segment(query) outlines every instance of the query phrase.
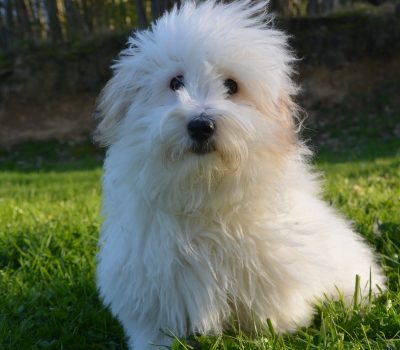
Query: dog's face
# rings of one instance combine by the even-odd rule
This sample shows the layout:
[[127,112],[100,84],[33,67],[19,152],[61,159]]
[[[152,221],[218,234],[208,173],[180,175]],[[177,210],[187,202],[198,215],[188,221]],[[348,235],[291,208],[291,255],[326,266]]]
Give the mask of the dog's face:
[[129,48],[123,51],[119,60],[114,66],[114,75],[103,91],[99,99],[99,111],[101,120],[97,132],[98,141],[113,146],[118,145],[119,152],[126,152],[125,158],[134,158],[137,167],[155,170],[156,164],[160,172],[182,178],[195,174],[207,173],[209,178],[222,173],[237,171],[255,161],[268,163],[271,168],[288,152],[294,142],[293,111],[294,106],[290,97],[297,91],[290,78],[292,57],[287,50],[285,35],[267,27],[262,11],[266,3],[250,6],[250,1],[242,1],[227,6],[209,1],[197,6],[189,2],[161,18],[150,30],[138,33],[129,39]]

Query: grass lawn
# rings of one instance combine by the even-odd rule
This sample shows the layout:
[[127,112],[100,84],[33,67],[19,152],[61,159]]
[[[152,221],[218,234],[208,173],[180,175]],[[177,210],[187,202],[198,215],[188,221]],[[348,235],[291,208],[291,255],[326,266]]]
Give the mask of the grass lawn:
[[[98,300],[94,282],[96,244],[100,221],[98,216],[100,199],[101,154],[89,144],[65,145],[52,142],[22,144],[9,150],[0,150],[0,349],[125,349],[124,336],[120,326]],[[357,230],[376,248],[389,280],[389,291],[365,308],[346,308],[339,302],[319,306],[313,325],[292,335],[279,336],[263,334],[252,338],[233,332],[220,337],[196,337],[196,348],[213,349],[400,349],[400,109],[396,97],[400,96],[399,85],[390,85],[378,93],[354,97],[333,108],[318,110],[319,120],[304,130],[317,150],[316,167],[326,173],[325,197],[336,207],[352,220]],[[174,348],[192,348],[176,341]]]

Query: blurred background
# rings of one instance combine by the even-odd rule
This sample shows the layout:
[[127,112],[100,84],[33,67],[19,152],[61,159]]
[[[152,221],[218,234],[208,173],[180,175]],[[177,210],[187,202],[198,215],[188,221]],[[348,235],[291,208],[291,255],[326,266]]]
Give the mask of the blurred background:
[[[56,139],[60,141],[80,141],[88,138],[94,126],[91,115],[96,96],[111,74],[109,67],[133,29],[143,28],[178,1],[148,0],[0,0],[0,145],[8,146],[29,140]],[[400,0],[271,0],[270,8],[277,16],[276,25],[291,34],[291,44],[300,59],[297,78],[304,88],[298,102],[308,110],[312,122],[320,108],[338,103],[350,94],[367,93],[399,80],[400,24]]]

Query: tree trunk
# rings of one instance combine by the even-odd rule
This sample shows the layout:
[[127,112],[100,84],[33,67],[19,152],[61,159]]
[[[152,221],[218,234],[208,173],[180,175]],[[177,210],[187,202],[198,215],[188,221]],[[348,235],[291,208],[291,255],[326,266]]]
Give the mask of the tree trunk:
[[324,14],[328,14],[331,13],[334,8],[334,0],[323,0],[322,6],[323,8],[323,12]]
[[157,19],[163,12],[163,5],[164,1],[160,0],[151,0],[151,9],[152,19],[153,21]]
[[9,40],[5,17],[2,17],[4,16],[0,14],[0,48],[1,50],[5,50],[8,49],[10,43]]
[[68,40],[72,40],[76,38],[77,36],[79,25],[78,20],[77,13],[73,0],[64,0],[65,13],[66,21],[66,28],[67,38]]
[[97,4],[93,6],[93,31],[96,32],[103,32],[107,26],[106,22],[106,17],[105,10],[106,12],[105,6],[103,1],[99,0],[95,3]]
[[318,4],[317,0],[309,0],[308,3],[308,15],[312,16],[316,16],[318,12]]
[[88,34],[92,34],[93,32],[93,21],[92,4],[88,1],[90,0],[82,0],[83,17],[85,25],[85,32]]
[[289,9],[289,0],[271,0],[270,3],[270,11],[281,15],[285,15],[288,13]]
[[16,6],[15,7],[17,18],[17,27],[20,37],[29,37],[31,33],[31,30],[29,18],[28,11],[25,3],[24,0],[16,0],[15,2]]
[[152,19],[153,21],[157,19],[159,17],[167,10],[171,9],[174,3],[178,1],[174,0],[151,0],[151,9]]
[[49,37],[52,42],[62,41],[62,35],[58,12],[57,4],[55,0],[46,0],[45,5],[46,3],[46,9],[48,17],[49,31]]
[[143,0],[135,0],[136,5],[137,21],[137,26],[142,29],[143,28],[147,27],[148,23],[145,6],[143,2]]
[[13,12],[13,8],[11,2],[12,1],[6,1],[5,4],[5,12],[6,22],[7,34],[6,34],[9,41],[10,42],[12,42],[14,38],[15,34],[15,30]]
[[28,5],[29,14],[31,27],[31,31],[34,39],[39,40],[41,39],[41,26],[38,6],[37,1],[33,0],[25,0]]

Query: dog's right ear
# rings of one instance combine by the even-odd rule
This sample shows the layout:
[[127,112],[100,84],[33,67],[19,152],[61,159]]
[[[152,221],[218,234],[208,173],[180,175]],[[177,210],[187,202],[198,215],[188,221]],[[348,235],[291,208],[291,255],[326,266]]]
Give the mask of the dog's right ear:
[[128,108],[132,101],[133,96],[133,85],[119,68],[114,70],[114,75],[105,86],[97,99],[95,109],[93,116],[97,123],[97,126],[93,136],[94,141],[98,143],[102,146],[108,146],[115,141],[117,127],[126,114]]

